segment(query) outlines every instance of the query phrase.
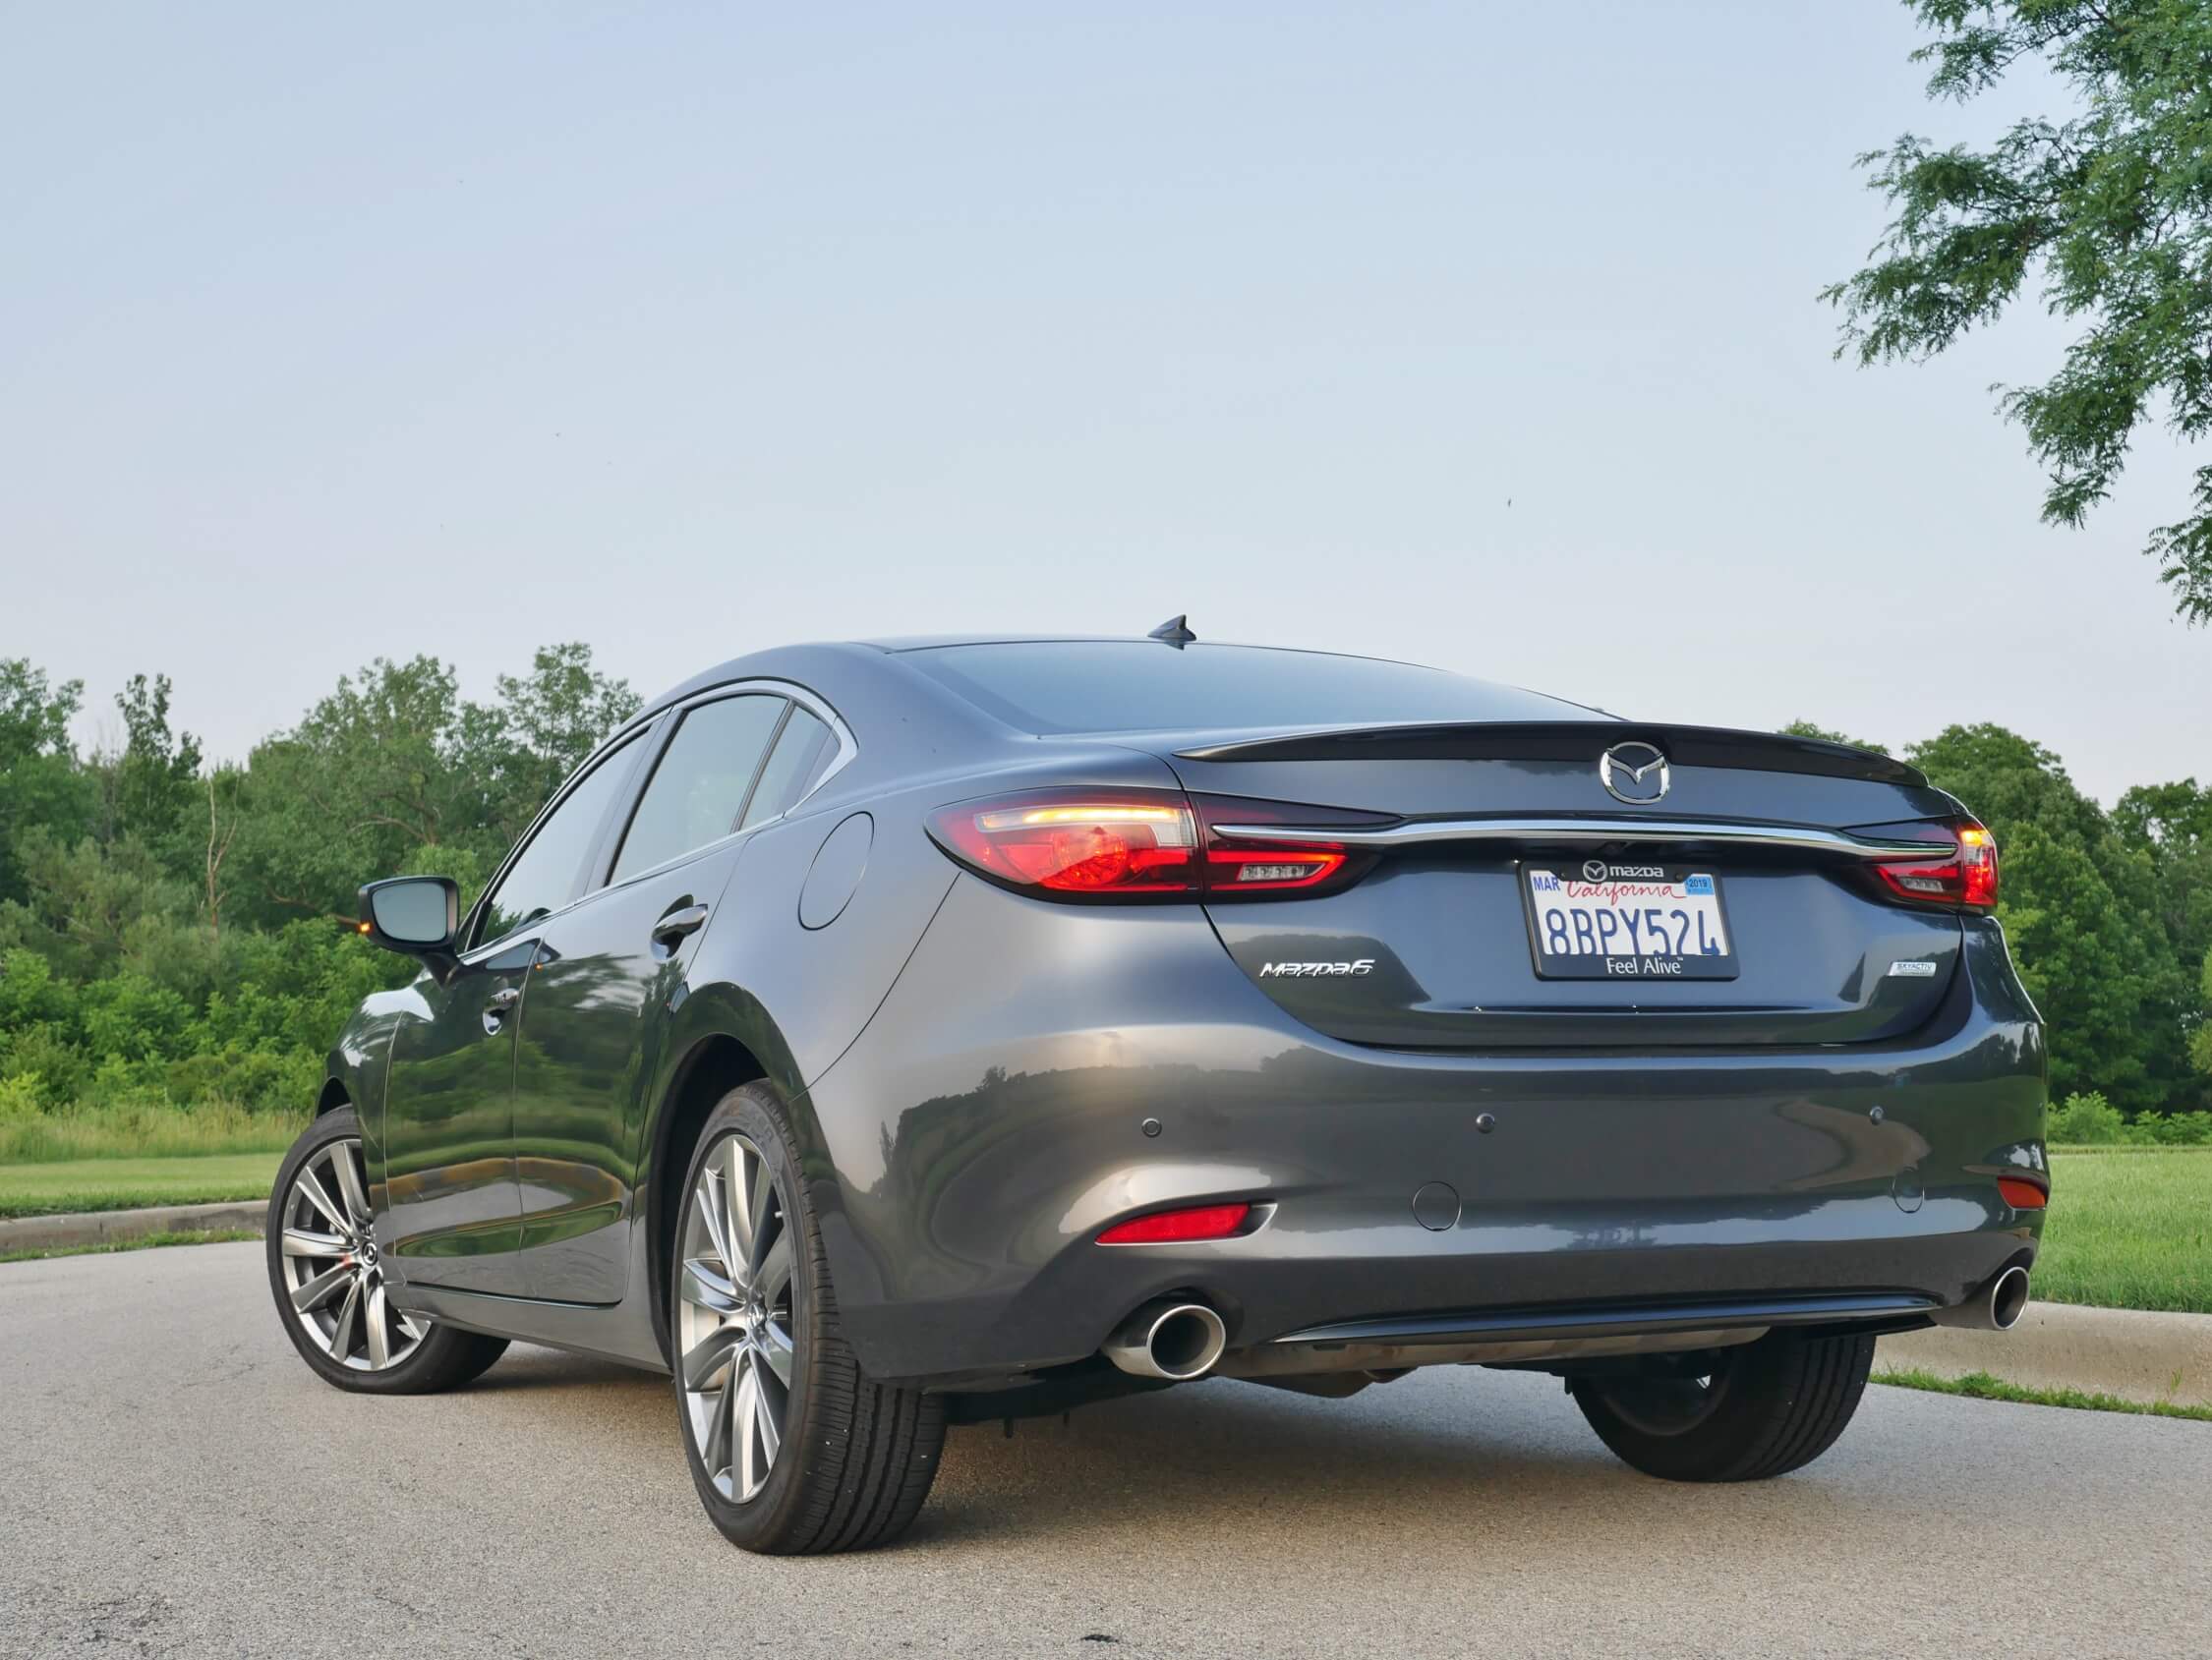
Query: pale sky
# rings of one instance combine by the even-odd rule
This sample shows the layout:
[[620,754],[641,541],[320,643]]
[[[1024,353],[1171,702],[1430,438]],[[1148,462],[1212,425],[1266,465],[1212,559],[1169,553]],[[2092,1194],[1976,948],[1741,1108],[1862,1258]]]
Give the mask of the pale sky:
[[2033,315],[1931,366],[1861,372],[1830,361],[1835,322],[1815,292],[1857,266],[1886,216],[1849,158],[1908,128],[1949,139],[2059,105],[2040,84],[1964,112],[1924,102],[1909,15],[1884,0],[1727,5],[532,6],[0,5],[0,649],[85,682],[94,713],[134,670],[173,675],[178,719],[234,758],[372,656],[440,655],[479,697],[541,643],[580,637],[646,694],[743,651],[794,640],[992,628],[1139,633],[1180,610],[1201,637],[1369,652],[1525,684],[1639,716],[1767,727],[1799,716],[1897,745],[1957,720],[1999,719],[2054,747],[2093,794],[2212,770],[2212,633],[2174,621],[2142,534],[2184,510],[2188,461],[2162,433],[2142,441],[2122,493],[2078,533],[2039,525],[2040,475],[1988,388],[2046,375],[2068,331]]

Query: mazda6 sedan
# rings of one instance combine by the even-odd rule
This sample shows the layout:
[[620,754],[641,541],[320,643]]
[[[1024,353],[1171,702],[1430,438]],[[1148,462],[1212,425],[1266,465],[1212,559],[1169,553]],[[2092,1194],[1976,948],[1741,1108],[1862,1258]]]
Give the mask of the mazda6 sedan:
[[401,876],[362,889],[362,933],[421,962],[411,985],[367,1000],[336,1045],[317,1116],[279,1171],[266,1261],[281,1323],[312,1369],[341,1390],[400,1395],[461,1384],[523,1340],[670,1373],[676,1431],[707,1515],[736,1544],[764,1552],[840,1551],[895,1537],[925,1503],[948,1424],[1010,1419],[1211,1378],[1342,1398],[1434,1364],[1552,1373],[1607,1447],[1640,1472],[1689,1482],[1769,1478],[1818,1459],[1853,1416],[1879,1335],[1944,1322],[2003,1329],[2021,1311],[2046,1201],[2044,1036],[1996,920],[1997,848],[1960,803],[1894,759],[1793,736],[1627,720],[1562,700],[1389,660],[1201,643],[1178,620],[1147,639],[944,638],[775,649],[696,676],[632,718],[560,789],[465,914],[449,880]]

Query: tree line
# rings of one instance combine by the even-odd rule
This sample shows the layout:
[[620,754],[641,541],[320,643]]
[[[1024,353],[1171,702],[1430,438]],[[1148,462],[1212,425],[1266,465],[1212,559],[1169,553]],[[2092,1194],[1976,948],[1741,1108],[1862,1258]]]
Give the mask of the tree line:
[[[362,943],[349,928],[360,882],[398,872],[451,875],[473,896],[555,786],[640,703],[627,683],[599,673],[585,645],[543,648],[526,675],[499,677],[490,703],[462,699],[453,667],[429,657],[370,662],[236,764],[207,762],[196,737],[173,727],[167,677],[137,675],[113,697],[120,736],[83,751],[71,737],[85,692],[23,659],[0,659],[0,1118],[119,1105],[301,1112],[314,1100],[327,1047],[362,995],[405,980],[411,965]],[[2002,850],[2001,913],[2021,974],[2050,1025],[2054,1099],[2094,1091],[2128,1117],[2203,1111],[2212,1093],[2212,789],[2190,779],[2132,787],[2109,812],[2080,791],[2050,750],[1997,725],[1952,726],[1901,753],[1990,825]],[[1838,736],[1799,723],[1800,735]]]
[[358,999],[409,976],[406,960],[375,950],[350,933],[358,885],[380,874],[447,874],[473,894],[553,791],[641,701],[626,683],[596,671],[588,646],[564,643],[538,651],[528,674],[498,677],[490,703],[462,699],[453,667],[431,658],[377,661],[344,677],[294,723],[255,746],[243,765],[206,763],[197,738],[172,726],[168,677],[136,675],[114,699],[120,738],[82,753],[70,736],[85,691],[22,659],[0,659],[0,1117],[90,1106],[222,1103],[257,1111],[301,1111],[315,1099],[326,1051]]

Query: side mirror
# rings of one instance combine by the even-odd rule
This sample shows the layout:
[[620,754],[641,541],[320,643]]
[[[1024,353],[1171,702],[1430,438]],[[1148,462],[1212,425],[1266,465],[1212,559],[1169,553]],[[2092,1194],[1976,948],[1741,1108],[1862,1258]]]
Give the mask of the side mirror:
[[459,924],[458,884],[445,877],[425,876],[388,879],[364,886],[359,891],[360,932],[374,944],[398,952],[423,956],[449,956],[456,948]]

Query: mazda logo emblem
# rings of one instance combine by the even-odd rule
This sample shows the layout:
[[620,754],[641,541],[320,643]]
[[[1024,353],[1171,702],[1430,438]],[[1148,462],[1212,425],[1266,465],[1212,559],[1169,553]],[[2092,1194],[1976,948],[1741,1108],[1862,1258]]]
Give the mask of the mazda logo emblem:
[[1582,868],[1585,879],[1593,883],[1603,883],[1607,878],[1607,865],[1602,861],[1593,859],[1585,862]]
[[1601,785],[1616,799],[1629,805],[1649,805],[1663,799],[1671,783],[1666,757],[1655,746],[1637,740],[1612,746],[1601,755],[1598,768]]

